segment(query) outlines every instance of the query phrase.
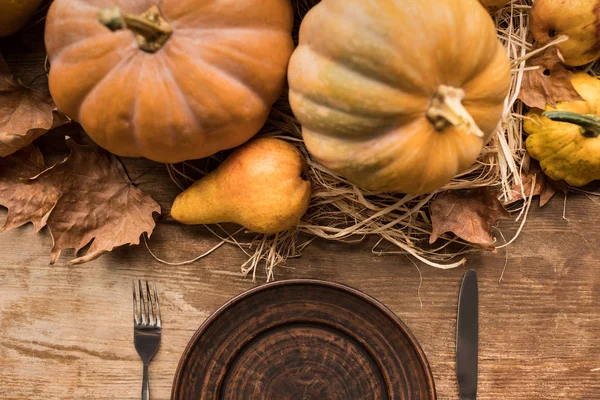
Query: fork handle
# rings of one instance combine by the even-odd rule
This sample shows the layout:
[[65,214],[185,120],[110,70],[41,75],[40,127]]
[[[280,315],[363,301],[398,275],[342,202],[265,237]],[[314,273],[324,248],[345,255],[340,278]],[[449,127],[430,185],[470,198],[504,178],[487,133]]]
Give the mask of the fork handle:
[[144,400],[149,400],[150,398],[149,382],[148,375],[148,368],[149,364],[144,362],[143,367],[143,375],[142,392],[141,399]]

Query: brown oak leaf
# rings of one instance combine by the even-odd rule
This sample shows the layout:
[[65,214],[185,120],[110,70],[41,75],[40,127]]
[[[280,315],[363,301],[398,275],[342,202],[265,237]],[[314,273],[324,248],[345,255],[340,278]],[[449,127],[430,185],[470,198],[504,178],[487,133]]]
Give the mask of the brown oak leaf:
[[530,67],[537,66],[540,68],[533,70],[528,70],[524,72],[522,86],[518,97],[528,106],[543,109],[548,105],[555,106],[557,101],[562,101],[583,100],[575,90],[570,81],[573,72],[567,69],[562,62],[556,47],[553,46],[546,49],[542,52],[532,57],[527,61],[526,65]]
[[557,192],[557,188],[546,176],[545,181],[544,187],[540,195],[539,206],[540,208],[547,204],[550,200]]
[[546,187],[544,192],[540,196],[540,207],[548,202],[556,193],[561,192],[566,196],[569,189],[569,185],[564,181],[557,181],[550,178],[546,176]]
[[28,88],[12,75],[5,61],[0,57],[0,157],[5,157],[30,144],[37,138],[53,128],[67,123],[69,119],[57,109],[48,92]]
[[[547,204],[557,191],[555,187],[543,173],[538,163],[535,162],[530,165],[528,172],[523,172],[521,175],[521,185],[514,183],[512,186],[509,200],[504,204],[512,204],[523,199],[531,194],[534,196],[540,196],[539,205],[540,208]],[[532,193],[532,186],[534,183],[535,178],[535,185]]]
[[492,236],[492,227],[498,220],[510,218],[510,215],[497,198],[496,194],[493,190],[486,188],[478,188],[469,190],[447,191],[437,196],[430,206],[432,225],[432,232],[430,238],[430,243],[434,242],[444,233],[451,232],[460,238],[481,248],[491,251],[495,249],[494,240]]
[[[138,244],[143,233],[150,235],[156,225],[152,213],[160,213],[160,207],[152,198],[135,187],[128,177],[120,161],[113,155],[95,146],[80,146],[67,136],[66,141],[72,153],[63,161],[46,169],[41,152],[32,145],[0,160],[0,204],[9,209],[7,219],[0,232],[32,222],[36,231],[47,225],[54,242],[51,254],[51,263],[56,262],[64,249],[74,248],[76,257],[69,264],[78,264],[92,260],[119,246],[127,244]],[[91,243],[85,255],[77,257],[79,251]]]

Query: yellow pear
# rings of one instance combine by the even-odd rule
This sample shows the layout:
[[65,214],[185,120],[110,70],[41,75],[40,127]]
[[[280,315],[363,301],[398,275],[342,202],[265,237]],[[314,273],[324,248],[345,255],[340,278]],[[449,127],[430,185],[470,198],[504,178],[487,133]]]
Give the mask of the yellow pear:
[[247,143],[234,151],[216,170],[196,182],[176,198],[172,207],[171,214],[174,219],[184,224],[208,224],[232,222],[239,224],[254,232],[263,233],[276,233],[287,229],[297,224],[308,208],[311,194],[311,184],[308,178],[308,168],[300,152],[291,144],[282,140],[271,138],[259,138]]

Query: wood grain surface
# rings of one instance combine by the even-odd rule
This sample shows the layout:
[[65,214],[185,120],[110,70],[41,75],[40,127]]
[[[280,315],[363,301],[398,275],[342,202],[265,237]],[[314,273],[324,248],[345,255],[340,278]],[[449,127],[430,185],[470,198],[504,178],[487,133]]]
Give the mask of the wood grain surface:
[[[440,399],[457,399],[454,359],[455,321],[460,278],[467,268],[477,268],[480,287],[480,334],[479,399],[600,399],[600,199],[570,194],[566,207],[567,220],[563,219],[563,195],[558,195],[542,210],[533,207],[520,238],[507,249],[470,255],[468,265],[454,270],[439,270],[416,263],[420,270],[404,255],[378,256],[371,253],[371,241],[356,246],[316,240],[301,256],[275,271],[276,279],[311,278],[330,280],[356,287],[389,306],[409,327],[420,342],[430,362]],[[131,279],[155,279],[160,293],[164,327],[161,349],[149,367],[152,399],[168,399],[177,363],[192,334],[209,315],[230,298],[265,281],[261,270],[256,283],[241,276],[239,267],[247,257],[235,247],[227,245],[195,264],[175,267],[157,263],[143,246],[122,248],[91,263],[72,267],[63,266],[72,254],[65,254],[58,265],[48,265],[51,239],[47,231],[34,235],[30,225],[0,235],[0,399],[140,399],[142,364],[134,348],[131,309]],[[159,256],[174,262],[192,258],[218,243],[204,227],[186,227],[167,222],[159,223],[149,245]],[[167,210],[178,190],[169,180],[164,167],[141,160],[124,160],[131,177],[144,176],[135,181]],[[27,83],[40,72],[40,37],[27,33],[0,46],[10,64]],[[518,228],[513,221],[500,225],[508,239]],[[0,224],[7,214],[0,208]]]
[[[431,364],[440,400],[457,398],[454,361],[456,303],[461,277],[467,267],[477,268],[480,281],[480,362],[479,391],[480,399],[600,399],[600,312],[599,243],[600,205],[584,196],[571,194],[567,203],[567,220],[562,220],[563,202],[559,196],[542,210],[533,209],[521,237],[505,252],[473,254],[464,268],[444,271],[421,265],[422,287],[418,270],[405,256],[378,256],[371,254],[369,242],[357,247],[317,240],[301,257],[276,270],[276,279],[305,277],[336,281],[356,287],[384,302],[408,325],[421,344]],[[256,284],[239,276],[239,267],[246,257],[240,250],[226,245],[209,257],[191,265],[175,267],[158,264],[142,246],[124,248],[90,263],[73,267],[48,264],[51,239],[47,233],[34,235],[30,226],[0,235],[0,399],[139,399],[142,366],[133,346],[130,284],[133,278],[156,279],[160,292],[164,324],[162,346],[150,368],[150,382],[153,399],[169,399],[174,372],[186,344],[203,320],[231,297],[265,281],[263,273]],[[172,260],[185,260],[201,253],[217,242],[203,227],[185,227],[160,222],[150,245],[159,256]],[[158,170],[141,186],[150,192],[167,208],[177,189],[168,185],[161,191],[150,190],[159,181],[166,182],[164,171]],[[514,223],[502,224],[506,236],[514,231]],[[498,281],[506,264],[503,280]]]

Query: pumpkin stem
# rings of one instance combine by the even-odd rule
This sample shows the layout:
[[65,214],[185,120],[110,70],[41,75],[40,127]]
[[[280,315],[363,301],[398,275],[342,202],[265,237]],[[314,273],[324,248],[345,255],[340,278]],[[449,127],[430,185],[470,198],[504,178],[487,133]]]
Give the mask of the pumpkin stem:
[[453,126],[475,136],[483,138],[484,134],[462,103],[465,96],[464,90],[446,85],[440,85],[433,97],[426,113],[427,117],[437,130],[441,131],[449,126]]
[[98,17],[98,21],[113,31],[124,29],[129,29],[134,33],[140,49],[148,52],[153,53],[161,49],[173,33],[173,29],[169,24],[162,16],[158,7],[154,5],[145,12],[139,15],[124,13],[117,7],[104,9],[99,12]]
[[586,137],[593,138],[600,136],[600,117],[593,114],[582,114],[566,111],[549,111],[542,114],[553,121],[568,123],[580,126],[581,134]]

